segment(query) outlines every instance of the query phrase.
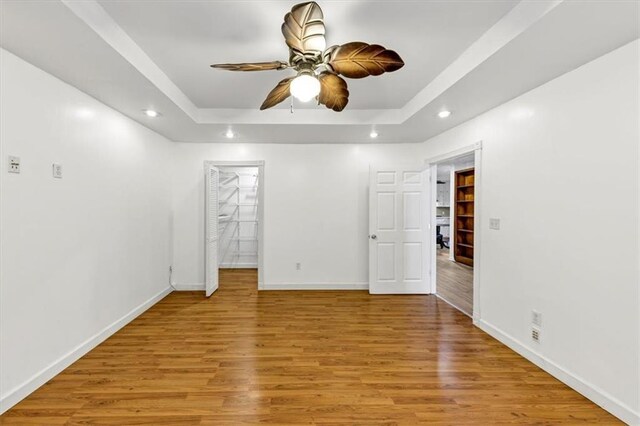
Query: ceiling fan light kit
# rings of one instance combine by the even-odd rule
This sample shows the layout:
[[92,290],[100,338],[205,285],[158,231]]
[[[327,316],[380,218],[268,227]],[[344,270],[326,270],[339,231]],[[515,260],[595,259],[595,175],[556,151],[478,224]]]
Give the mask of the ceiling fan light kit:
[[215,64],[210,66],[215,68],[233,71],[259,71],[293,69],[298,74],[280,81],[267,97],[259,109],[263,110],[272,107],[292,96],[303,102],[307,102],[315,98],[321,104],[334,111],[342,111],[348,103],[349,93],[346,82],[341,76],[357,79],[395,71],[403,67],[404,63],[398,54],[379,45],[360,42],[352,42],[337,46],[326,47],[324,19],[320,6],[315,1],[295,5],[285,16],[281,29],[289,49],[289,62],[282,61],[230,64]]
[[290,88],[290,94],[302,102],[307,102],[317,97],[322,89],[319,81],[313,71],[302,71],[291,81]]

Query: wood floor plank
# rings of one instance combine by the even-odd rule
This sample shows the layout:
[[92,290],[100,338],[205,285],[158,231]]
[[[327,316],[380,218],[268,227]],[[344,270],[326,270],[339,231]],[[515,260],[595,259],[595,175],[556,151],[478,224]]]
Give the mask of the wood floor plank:
[[437,261],[437,288],[436,293],[442,298],[471,317],[473,313],[473,268],[469,266],[449,260],[449,249],[442,249],[438,248],[436,257]]
[[73,425],[250,425],[257,424],[374,425],[581,424],[621,424],[617,419],[473,326],[470,319],[435,296],[372,296],[362,291],[285,291],[257,292],[255,270],[222,270],[220,288],[209,300],[200,292],[174,292],[0,417],[0,424]]

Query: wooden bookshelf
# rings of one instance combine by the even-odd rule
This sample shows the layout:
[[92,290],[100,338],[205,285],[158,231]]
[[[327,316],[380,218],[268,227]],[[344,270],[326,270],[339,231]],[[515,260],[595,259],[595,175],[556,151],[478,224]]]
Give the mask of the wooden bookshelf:
[[473,267],[474,243],[474,212],[475,190],[475,171],[473,167],[455,172],[455,207],[454,214],[455,218],[454,253],[454,257],[456,261]]

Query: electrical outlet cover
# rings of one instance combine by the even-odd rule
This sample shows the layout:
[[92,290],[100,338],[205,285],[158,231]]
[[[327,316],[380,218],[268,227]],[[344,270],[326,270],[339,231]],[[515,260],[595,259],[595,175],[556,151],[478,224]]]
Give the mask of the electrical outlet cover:
[[533,341],[537,343],[539,343],[541,338],[541,331],[538,329],[534,327],[533,327],[531,331],[531,336]]
[[535,310],[532,310],[532,323],[537,326],[540,327],[542,326],[542,314],[539,312]]
[[498,218],[490,218],[489,221],[489,228],[493,230],[499,230],[500,228],[500,219]]

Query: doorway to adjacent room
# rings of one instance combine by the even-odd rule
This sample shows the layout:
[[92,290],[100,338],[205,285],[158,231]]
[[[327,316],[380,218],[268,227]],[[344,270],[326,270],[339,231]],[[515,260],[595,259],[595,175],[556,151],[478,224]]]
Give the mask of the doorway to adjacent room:
[[464,150],[429,161],[431,167],[433,196],[431,200],[431,220],[435,225],[432,231],[432,243],[434,255],[432,255],[432,291],[440,298],[470,317],[474,317],[474,295],[476,284],[474,269],[477,257],[477,232],[478,218],[476,214],[477,196],[476,161],[479,161],[479,147],[474,146]]

